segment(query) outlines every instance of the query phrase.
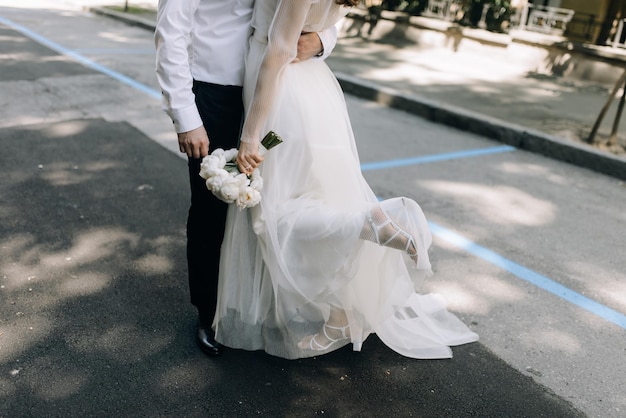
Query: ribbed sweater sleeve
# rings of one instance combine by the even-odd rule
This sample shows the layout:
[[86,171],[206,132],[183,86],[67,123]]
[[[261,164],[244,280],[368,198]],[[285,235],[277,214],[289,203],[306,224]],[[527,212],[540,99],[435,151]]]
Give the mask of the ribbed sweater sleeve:
[[259,143],[263,133],[261,130],[266,119],[280,82],[282,72],[286,66],[296,58],[298,39],[303,29],[310,7],[317,0],[280,0],[277,7],[268,35],[268,45],[260,69],[253,98],[244,124],[241,141],[248,143]]

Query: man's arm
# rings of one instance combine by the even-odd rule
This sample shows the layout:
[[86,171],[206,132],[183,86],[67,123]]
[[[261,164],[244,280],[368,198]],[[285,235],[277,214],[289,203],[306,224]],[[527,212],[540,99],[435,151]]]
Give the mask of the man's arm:
[[157,22],[154,38],[156,49],[156,69],[157,77],[163,96],[163,108],[173,121],[175,129],[178,134],[179,148],[181,152],[186,153],[189,157],[200,158],[208,153],[208,137],[202,123],[195,101],[195,97],[192,91],[193,81],[189,65],[188,46],[192,24],[193,15],[198,6],[198,0],[161,0],[158,5]]
[[335,26],[332,26],[321,32],[315,32],[305,33],[301,35],[298,41],[298,53],[296,61],[303,61],[315,57],[319,57],[322,59],[326,59],[335,47],[337,40],[337,30]]
[[334,25],[318,33],[322,44],[322,55],[320,55],[320,58],[325,60],[332,52],[336,45],[338,37],[338,33],[336,25]]

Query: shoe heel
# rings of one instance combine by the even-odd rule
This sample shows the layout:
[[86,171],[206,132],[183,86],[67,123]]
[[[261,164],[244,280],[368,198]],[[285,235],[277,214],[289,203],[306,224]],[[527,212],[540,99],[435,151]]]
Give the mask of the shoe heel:
[[432,242],[432,236],[425,216],[421,208],[414,200],[404,197],[399,197],[382,201],[379,205],[384,212],[407,232],[412,238],[417,251],[417,262],[414,266],[420,270],[430,270],[431,266],[428,256],[428,250]]

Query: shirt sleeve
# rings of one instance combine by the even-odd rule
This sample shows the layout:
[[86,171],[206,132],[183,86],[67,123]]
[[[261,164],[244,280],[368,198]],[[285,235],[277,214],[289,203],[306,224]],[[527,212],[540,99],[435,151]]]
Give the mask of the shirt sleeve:
[[263,132],[261,132],[277,90],[282,73],[285,67],[297,57],[297,43],[306,19],[310,6],[316,0],[281,0],[278,5],[268,35],[268,45],[260,69],[249,111],[246,116],[241,138],[242,142],[259,144]]
[[162,105],[164,110],[173,121],[176,132],[186,132],[202,126],[202,121],[195,102],[195,96],[192,91],[193,83],[189,61],[189,48],[194,12],[198,9],[199,0],[160,0],[158,4],[157,19],[154,38],[156,50],[156,71],[157,79],[162,91]]
[[318,33],[323,49],[323,53],[317,58],[325,60],[332,52],[336,44],[338,36],[338,32],[336,26],[334,25]]

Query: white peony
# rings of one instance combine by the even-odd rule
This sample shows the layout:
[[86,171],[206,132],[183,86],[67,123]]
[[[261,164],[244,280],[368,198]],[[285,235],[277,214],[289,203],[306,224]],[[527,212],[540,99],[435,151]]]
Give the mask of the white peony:
[[[250,176],[248,176],[240,172],[235,162],[239,151],[235,147],[225,151],[221,148],[213,151],[211,154],[204,157],[201,163],[199,175],[204,179],[207,187],[213,194],[221,200],[227,203],[236,203],[240,209],[256,206],[261,200],[261,192],[263,188],[263,180],[259,173],[259,169],[255,169]],[[262,150],[268,150],[281,143],[282,139],[271,130],[261,141]]]
[[238,196],[240,191],[240,187],[238,182],[231,177],[226,181],[225,181],[220,189],[220,192],[222,196],[224,201],[228,203],[232,203],[236,200]]
[[230,177],[227,172],[220,173],[218,172],[213,175],[206,178],[206,185],[209,190],[213,192],[218,191],[222,186]]
[[244,208],[256,206],[261,201],[261,195],[260,191],[256,190],[251,187],[246,187],[243,193],[240,193],[239,197],[238,197],[236,202],[238,207],[243,209]]

